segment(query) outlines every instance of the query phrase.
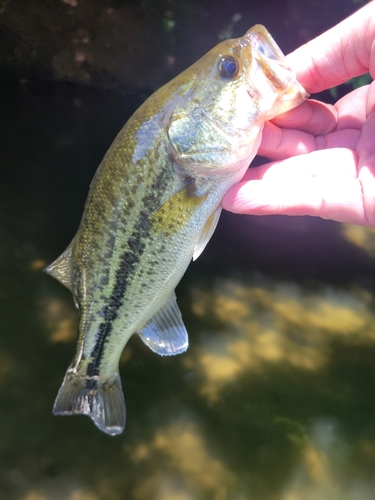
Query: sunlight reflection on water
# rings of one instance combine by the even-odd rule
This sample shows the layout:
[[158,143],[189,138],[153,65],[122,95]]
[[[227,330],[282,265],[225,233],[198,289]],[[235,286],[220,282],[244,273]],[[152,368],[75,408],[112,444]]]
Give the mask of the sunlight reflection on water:
[[[365,474],[375,465],[375,439],[350,431],[350,413],[356,410],[350,403],[351,381],[334,373],[334,358],[341,349],[375,349],[374,298],[368,291],[355,286],[351,289],[323,285],[314,288],[291,282],[274,281],[258,273],[247,277],[213,279],[209,287],[194,282],[189,290],[190,310],[185,313],[197,331],[187,353],[175,359],[185,374],[185,393],[169,395],[178,401],[171,408],[160,402],[166,413],[154,420],[155,405],[145,410],[149,413],[147,431],[141,431],[137,438],[125,439],[122,447],[123,459],[138,478],[130,494],[136,500],[187,500],[199,498],[203,491],[208,498],[242,500],[253,498],[291,500],[372,499],[375,483],[372,475]],[[49,302],[40,301],[39,306],[46,316],[41,317],[49,333],[46,341],[72,343],[76,317],[74,306],[65,299],[55,298],[48,292]],[[61,498],[72,500],[98,500],[115,497],[122,480],[114,476],[108,490],[97,482],[93,493],[81,484]],[[50,480],[45,486],[27,493],[23,500],[46,500],[59,498]],[[136,340],[124,350],[123,369],[148,353]],[[272,478],[271,470],[282,465],[282,480]],[[133,400],[129,426],[138,416]],[[364,473],[359,475],[355,457],[359,454]],[[232,432],[245,448],[230,444]],[[160,367],[161,359],[151,354],[154,368]],[[327,398],[337,400],[330,408],[325,408]],[[176,377],[171,366],[165,366],[169,377]],[[155,390],[157,385],[141,391],[145,399],[149,390]],[[237,452],[242,459],[242,466],[237,468]],[[311,396],[313,411],[306,410]],[[169,389],[162,385],[160,391],[165,394]],[[341,414],[342,408],[346,408],[347,416]]]
[[343,337],[347,343],[375,342],[375,326],[372,295],[367,291],[359,289],[348,291],[326,287],[313,291],[294,283],[276,283],[256,275],[250,281],[251,285],[247,285],[237,280],[217,280],[212,294],[197,287],[192,290],[192,310],[197,317],[209,323],[209,318],[215,318],[215,329],[219,330],[221,336],[207,334],[199,347],[193,346],[185,358],[184,363],[188,366],[198,365],[203,372],[205,381],[201,390],[215,400],[222,385],[234,380],[243,371],[255,370],[259,373],[271,363],[280,363],[307,370],[319,370],[330,360],[330,344],[335,337]]

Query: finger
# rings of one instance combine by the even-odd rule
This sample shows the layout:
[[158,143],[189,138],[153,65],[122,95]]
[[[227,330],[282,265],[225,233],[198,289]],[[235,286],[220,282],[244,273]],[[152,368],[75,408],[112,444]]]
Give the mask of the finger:
[[297,179],[304,180],[308,180],[314,177],[350,177],[357,178],[357,156],[355,152],[349,149],[338,148],[334,149],[317,151],[303,156],[289,158],[285,160],[263,164],[259,167],[249,168],[245,174],[241,182],[255,180],[262,180],[276,184],[280,182],[291,182]]
[[360,136],[360,130],[356,129],[346,129],[332,132],[326,135],[313,137],[315,136],[299,130],[292,130],[280,128],[272,123],[268,122],[264,125],[262,140],[258,153],[259,155],[272,160],[280,160],[319,150],[330,148],[345,148],[355,150]]
[[288,63],[296,70],[299,82],[311,93],[319,92],[323,90],[340,84],[355,76],[363,74],[370,70],[372,76],[375,77],[375,2],[372,1],[354,14],[337,25],[287,56]]
[[283,129],[278,127],[270,122],[267,122],[263,128],[262,141],[257,154],[273,160],[283,159],[292,156],[304,154],[315,150],[315,139],[311,134],[298,130]]
[[[356,176],[356,155],[348,150],[326,150],[306,155],[303,169],[299,168],[295,164],[290,165],[289,160],[263,168],[264,172],[252,173],[253,180],[248,180],[240,183],[230,189],[223,199],[222,204],[225,209],[237,213],[257,215],[269,215],[273,214],[317,216],[342,222],[356,223],[365,225],[369,223],[365,215],[360,182]],[[342,172],[332,159],[341,155]],[[295,163],[296,158],[292,158],[292,163]],[[332,167],[323,169],[324,165]]]
[[375,110],[369,115],[368,119],[363,127],[361,137],[358,143],[358,165],[359,173],[358,177],[362,187],[366,219],[369,225],[375,226],[375,142],[374,138],[375,132]]
[[370,85],[366,85],[352,91],[339,100],[335,105],[337,112],[337,130],[350,129],[358,129],[360,130],[366,121],[367,117],[367,97],[370,89]]
[[342,130],[339,130],[325,136],[321,136],[315,137],[315,142],[316,150],[320,150],[338,148],[346,148],[352,150],[356,150],[358,141],[361,135],[361,131],[357,129],[346,129]]
[[[375,79],[375,37],[374,40],[372,42],[370,52],[370,63],[369,72],[373,79]],[[373,23],[373,18],[372,21]]]
[[[375,156],[375,111],[370,114],[370,115],[363,127],[362,130],[361,136],[358,142],[357,149],[359,157],[359,167],[367,166],[369,161]],[[375,176],[375,170],[374,173]]]
[[273,184],[260,181],[252,181],[238,185],[238,191],[235,198],[230,197],[234,193],[228,192],[222,203],[224,209],[240,214],[259,215],[270,215],[313,216],[340,222],[353,223],[364,225],[369,224],[364,212],[361,187],[358,179],[344,178],[339,181],[328,178],[323,179],[313,178],[308,182],[299,180],[291,184],[286,183],[277,187]]
[[[366,112],[367,116],[371,116],[370,115],[374,110],[375,112],[375,81],[370,84],[370,86],[369,91],[367,95]],[[375,63],[375,59],[374,57],[374,61]]]
[[301,130],[309,133],[313,135],[323,135],[332,131],[336,128],[337,120],[337,111],[334,106],[315,100],[307,100],[299,106],[274,118],[272,122],[280,127],[285,128]]
[[375,102],[375,83],[357,89],[342,98],[333,106],[311,100],[292,110],[277,117],[265,125],[262,141],[259,151],[260,155],[272,159],[280,159],[325,148],[344,147],[355,149],[359,134],[354,130],[360,130],[367,118],[368,109],[371,108],[371,102]]

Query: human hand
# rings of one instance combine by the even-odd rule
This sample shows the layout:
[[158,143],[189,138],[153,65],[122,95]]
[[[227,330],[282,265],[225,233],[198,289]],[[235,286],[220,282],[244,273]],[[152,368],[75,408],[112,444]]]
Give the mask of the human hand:
[[[276,161],[254,168],[249,169],[240,183],[232,187],[224,197],[222,204],[225,209],[233,212],[257,215],[281,214],[292,215],[311,215],[333,220],[371,226],[375,226],[375,82],[353,91],[338,101],[334,106],[311,100],[265,124],[262,141],[258,154]],[[369,72],[375,78],[375,1],[372,1],[349,18],[287,56],[288,62],[297,71],[297,78],[309,93],[315,93],[340,84],[355,76]]]

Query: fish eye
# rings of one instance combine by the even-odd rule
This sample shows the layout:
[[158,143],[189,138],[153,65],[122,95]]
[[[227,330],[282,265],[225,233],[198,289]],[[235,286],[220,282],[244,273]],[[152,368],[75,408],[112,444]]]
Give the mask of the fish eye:
[[239,63],[238,61],[235,57],[227,55],[229,56],[223,56],[220,61],[219,64],[219,72],[222,77],[230,79],[230,78],[234,78],[238,74],[239,68]]

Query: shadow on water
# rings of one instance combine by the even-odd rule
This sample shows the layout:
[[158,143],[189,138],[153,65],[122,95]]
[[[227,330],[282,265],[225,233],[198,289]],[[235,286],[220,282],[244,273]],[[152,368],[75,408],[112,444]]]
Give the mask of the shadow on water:
[[133,337],[122,355],[121,372],[128,410],[128,425],[122,437],[110,438],[100,433],[86,417],[60,418],[51,416],[52,403],[75,348],[77,317],[69,292],[41,271],[67,246],[77,227],[89,185],[99,161],[124,122],[147,96],[81,89],[68,85],[12,86],[2,86],[5,126],[1,144],[0,226],[1,318],[0,354],[0,491],[6,500],[111,500],[260,499],[264,500],[373,499],[375,456],[375,335],[373,231],[306,218],[251,218],[224,214],[218,229],[203,255],[189,268],[178,289],[179,302],[192,341],[188,353],[171,359],[157,357]]

